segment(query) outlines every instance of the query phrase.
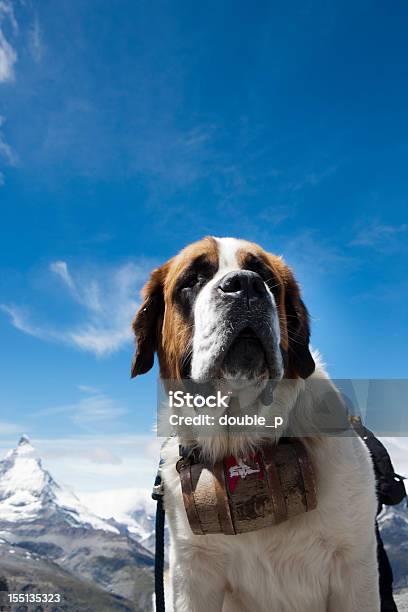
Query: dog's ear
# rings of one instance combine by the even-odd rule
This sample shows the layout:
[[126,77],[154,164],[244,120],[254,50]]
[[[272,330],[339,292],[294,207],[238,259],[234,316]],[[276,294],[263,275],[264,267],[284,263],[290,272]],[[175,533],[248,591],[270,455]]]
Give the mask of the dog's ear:
[[135,335],[136,346],[131,368],[131,378],[149,371],[152,367],[154,363],[154,355],[157,350],[163,321],[164,309],[164,293],[163,289],[165,270],[165,266],[154,270],[151,274],[150,278],[144,287],[142,293],[143,301],[132,323],[132,327]]
[[305,305],[301,299],[299,287],[290,269],[286,267],[285,274],[285,298],[284,302],[286,315],[288,340],[288,344],[285,373],[287,378],[295,378],[300,377],[304,379],[311,375],[315,369],[315,363],[309,349],[310,330],[309,319],[309,315]]

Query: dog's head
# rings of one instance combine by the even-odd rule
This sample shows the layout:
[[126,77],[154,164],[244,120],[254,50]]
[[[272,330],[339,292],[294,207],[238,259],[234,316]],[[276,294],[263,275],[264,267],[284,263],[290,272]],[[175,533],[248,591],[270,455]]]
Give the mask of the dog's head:
[[143,291],[143,302],[132,323],[137,344],[131,372],[132,377],[150,370],[154,362],[154,353],[158,354],[161,377],[167,379],[190,378],[199,383],[215,379],[242,380],[293,378],[307,378],[314,370],[315,365],[309,349],[309,322],[307,310],[301,298],[298,285],[291,271],[280,258],[266,252],[256,244],[236,239],[207,237],[188,246],[162,266],[154,270]]

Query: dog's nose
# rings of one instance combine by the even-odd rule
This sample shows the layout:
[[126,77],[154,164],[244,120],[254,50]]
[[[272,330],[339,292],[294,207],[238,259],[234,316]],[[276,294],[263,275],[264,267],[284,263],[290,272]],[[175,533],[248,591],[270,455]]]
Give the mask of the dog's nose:
[[225,275],[221,280],[217,288],[224,294],[229,297],[236,298],[246,298],[249,302],[264,297],[266,294],[266,287],[260,275],[255,272],[247,270],[240,270],[236,271],[233,271]]

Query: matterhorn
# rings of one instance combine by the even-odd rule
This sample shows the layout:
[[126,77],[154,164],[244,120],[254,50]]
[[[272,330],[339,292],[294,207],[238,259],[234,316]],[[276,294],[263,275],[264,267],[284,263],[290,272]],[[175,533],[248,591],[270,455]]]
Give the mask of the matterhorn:
[[101,518],[90,512],[68,488],[59,485],[44,467],[28,437],[23,434],[17,447],[8,453],[0,463],[0,578],[7,578],[9,590],[29,588],[41,593],[42,584],[46,584],[48,593],[52,584],[63,593],[69,610],[87,610],[89,604],[83,602],[92,601],[93,609],[114,610],[143,610],[151,602],[153,557],[151,552],[138,543],[126,526],[115,521]]

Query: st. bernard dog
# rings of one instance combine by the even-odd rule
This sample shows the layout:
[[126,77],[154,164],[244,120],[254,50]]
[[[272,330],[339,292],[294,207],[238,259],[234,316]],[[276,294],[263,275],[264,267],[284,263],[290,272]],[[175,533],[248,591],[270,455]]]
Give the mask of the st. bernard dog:
[[[194,383],[224,379],[260,414],[277,412],[284,416],[285,424],[296,423],[298,428],[313,419],[313,412],[323,392],[335,389],[315,354],[309,350],[309,317],[293,273],[280,257],[269,254],[254,243],[238,239],[207,237],[187,247],[152,273],[143,293],[144,300],[133,322],[137,346],[132,368],[132,377],[151,370],[157,352],[161,377],[168,380],[189,379]],[[377,506],[372,462],[364,443],[355,435],[342,436],[310,436],[303,439],[313,464],[317,481],[317,508],[274,526],[238,535],[193,535],[187,520],[176,464],[179,454],[180,436],[171,438],[164,448],[164,501],[170,529],[170,570],[174,612],[371,612],[378,612],[380,608],[374,523]],[[205,460],[214,462],[230,455],[243,456],[261,441],[251,436],[230,436],[227,427],[219,435],[198,437],[195,442]],[[272,393],[267,393],[268,380],[276,381]]]

